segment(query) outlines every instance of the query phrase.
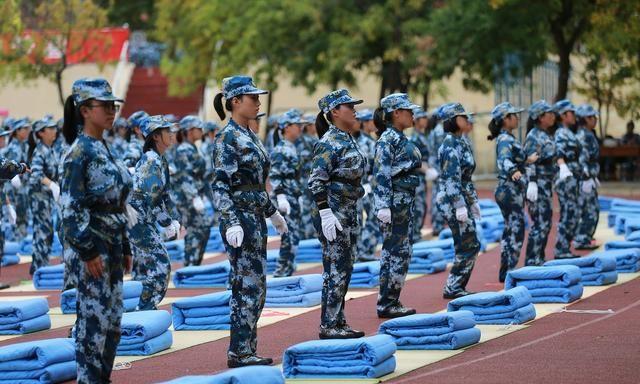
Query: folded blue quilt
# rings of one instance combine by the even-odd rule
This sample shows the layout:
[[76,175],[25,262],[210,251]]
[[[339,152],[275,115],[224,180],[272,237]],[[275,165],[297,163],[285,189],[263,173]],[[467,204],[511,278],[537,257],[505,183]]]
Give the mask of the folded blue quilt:
[[545,288],[529,289],[532,296],[532,303],[570,303],[582,297],[583,291],[583,285],[580,283],[567,287]]
[[231,267],[229,261],[223,261],[219,263],[196,266],[189,266],[176,270],[173,279],[174,285],[179,288],[213,287],[226,287]]
[[223,241],[220,232],[218,228],[211,228],[210,234],[205,250],[207,252],[221,252],[225,250]]
[[316,292],[322,290],[323,282],[322,274],[308,274],[306,275],[302,275],[279,278],[271,278],[267,280],[267,291],[266,295],[267,299],[277,297],[287,297]]
[[220,292],[184,298],[172,303],[172,311],[173,325],[175,330],[225,330],[230,329],[230,321],[229,317],[230,311],[229,303],[231,298],[231,291]]
[[50,316],[47,314],[45,314],[34,318],[22,320],[14,323],[0,325],[0,335],[16,335],[35,332],[50,329],[51,325]]
[[270,249],[272,250],[267,250],[267,274],[273,274],[277,268],[279,255],[279,249]]
[[[132,280],[123,282],[123,303],[125,312],[129,312],[134,311],[138,304],[140,296],[142,292],[142,282]],[[69,314],[76,313],[77,290],[75,288],[69,290],[63,291],[60,298],[61,311],[65,314]]]
[[48,301],[44,298],[34,298],[32,299],[10,301],[0,301],[0,325],[7,325],[34,318],[45,315],[49,312]]
[[62,290],[63,284],[64,264],[58,264],[58,265],[42,267],[36,270],[33,276],[33,283],[36,289],[41,290]]
[[184,239],[179,239],[181,240],[166,241],[164,244],[172,261],[180,261],[184,259]]
[[414,254],[419,251],[423,249],[427,249],[438,248],[442,250],[444,254],[444,258],[447,260],[454,258],[455,252],[452,238],[449,239],[421,241],[413,244],[413,250]]
[[616,262],[616,258],[613,256],[604,254],[592,255],[580,258],[561,260],[551,260],[546,262],[543,266],[570,265],[574,265],[579,267],[582,274],[582,284],[591,286],[598,285],[604,285],[613,283],[617,281]]
[[639,241],[617,240],[615,241],[610,241],[606,243],[605,244],[605,250],[627,249],[632,248],[639,248],[640,250],[640,241]]
[[166,310],[152,310],[148,311],[140,311],[127,313],[123,314],[121,325],[121,338],[119,346],[131,345],[146,341],[161,335],[170,327],[172,320],[171,315]]
[[128,344],[124,345],[120,343],[117,348],[116,354],[119,356],[148,356],[170,348],[172,344],[173,340],[171,331],[167,329],[164,333],[150,339],[136,343]]
[[476,323],[482,315],[502,315],[499,317],[508,317],[508,314],[532,303],[532,298],[528,290],[524,287],[515,287],[515,288],[500,292],[482,292],[461,297],[451,301],[448,304],[448,311],[452,312],[460,310],[465,310],[470,311],[474,314]]
[[636,272],[640,270],[640,248],[627,248],[625,249],[613,249],[600,252],[593,253],[592,255],[597,254],[606,254],[612,256],[616,258],[616,270],[620,273],[632,273]]
[[626,220],[624,227],[624,232],[625,236],[630,234],[635,231],[640,230],[640,218],[630,218]]
[[445,259],[444,251],[440,248],[419,248],[413,250],[412,257],[412,262],[416,262],[427,261],[434,262],[441,261]]
[[463,348],[478,343],[481,337],[481,331],[477,328],[469,328],[463,330],[455,331],[441,335],[413,337],[406,337],[396,338],[395,340],[398,349],[405,350],[453,350]]
[[278,367],[262,366],[249,366],[225,371],[219,374],[207,376],[186,376],[163,383],[164,384],[253,384],[257,383],[264,384],[284,384],[285,382],[281,371]]
[[0,348],[0,383],[58,383],[74,379],[76,375],[75,352],[75,341],[71,339],[47,339],[9,345]]
[[440,272],[445,271],[447,266],[447,261],[445,260],[433,262],[429,261],[430,260],[420,261],[420,262],[412,260],[410,264],[409,263],[409,268],[408,272],[416,274],[432,274]]
[[602,272],[590,274],[582,275],[582,286],[596,286],[607,285],[615,283],[618,279],[618,273],[616,269],[612,271]]
[[505,285],[506,290],[514,288],[517,286],[524,286],[529,289],[542,288],[568,287],[576,284],[581,281],[581,275],[580,268],[573,265],[560,265],[558,266],[541,267],[531,266],[525,267],[509,271],[506,276]]
[[380,261],[375,261],[355,263],[353,267],[353,270],[349,287],[362,288],[370,288],[375,287],[379,285],[380,273]]
[[388,335],[376,335],[359,339],[339,340],[317,340],[304,342],[290,347],[285,351],[283,361],[283,370],[285,378],[377,378],[395,371],[395,359],[394,354],[397,349],[396,345],[392,337]]
[[16,255],[19,253],[20,249],[20,243],[13,241],[5,241],[4,254],[5,256],[10,255]]
[[[630,241],[640,241],[640,230],[637,230],[625,235],[625,240]],[[6,251],[5,254],[6,256]]]
[[265,303],[265,307],[275,308],[302,307],[312,307],[321,304],[322,293],[323,292],[319,291],[314,292],[298,295],[283,297],[267,297]]
[[15,254],[6,254],[6,253],[2,256],[1,265],[3,267],[19,264],[20,260],[19,256]]

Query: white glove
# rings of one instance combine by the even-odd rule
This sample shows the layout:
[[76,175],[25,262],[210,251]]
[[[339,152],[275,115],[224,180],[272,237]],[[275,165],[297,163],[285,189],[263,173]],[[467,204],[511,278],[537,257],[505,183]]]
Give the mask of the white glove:
[[132,176],[135,172],[135,167],[129,167],[128,170],[128,171]]
[[527,189],[526,194],[527,201],[528,200],[532,202],[533,202],[537,201],[538,193],[538,187],[536,182],[529,181]]
[[372,192],[372,188],[370,184],[368,183],[364,184],[363,183],[364,195],[363,197],[366,196]]
[[433,168],[428,168],[425,173],[426,180],[431,181],[432,181],[438,178],[439,174],[437,170]]
[[15,188],[20,188],[22,185],[21,178],[20,180],[20,175],[17,175],[13,177],[10,182],[11,182],[11,185]]
[[244,231],[240,225],[234,225],[226,230],[225,237],[230,246],[234,248],[238,248],[242,245],[244,236]]
[[581,184],[581,188],[582,192],[587,193],[587,194],[591,193],[595,186],[595,183],[593,179],[589,179],[587,180],[582,182]]
[[54,201],[58,202],[60,195],[60,186],[55,182],[51,181],[48,186],[52,193]]
[[572,172],[571,172],[566,164],[560,164],[559,169],[559,179],[562,180],[563,180],[569,177],[573,176]]
[[474,218],[479,220],[481,217],[481,212],[479,204],[476,201],[471,207],[471,212]]
[[466,222],[468,219],[468,213],[466,207],[456,208],[455,211],[456,219],[460,222]]
[[180,229],[180,224],[177,220],[172,220],[170,224],[164,228],[164,235],[166,239],[171,239],[176,238],[178,234]]
[[128,222],[127,224],[128,228],[133,228],[138,222],[138,211],[129,204],[126,204],[126,213]]
[[321,209],[319,212],[321,219],[322,232],[328,241],[332,241],[336,239],[336,230],[342,231],[343,229],[340,223],[329,207],[325,209]]
[[390,224],[391,222],[391,212],[389,208],[385,208],[378,210],[377,217],[382,223],[386,224]]
[[286,233],[288,233],[288,227],[286,222],[284,218],[280,213],[276,211],[270,218],[272,223],[280,235],[282,235]]
[[206,209],[205,208],[204,202],[200,196],[197,196],[192,200],[194,209],[198,212],[202,212]]
[[600,183],[599,179],[597,177],[595,178],[594,179],[595,185],[598,189],[599,188],[601,184]]
[[286,195],[282,194],[278,194],[277,196],[277,200],[278,210],[281,214],[285,215],[289,215],[291,211],[291,207],[286,197]]
[[7,204],[8,217],[9,215],[8,220],[11,225],[15,225],[16,223],[17,218],[17,214],[13,205],[9,204],[8,206]]

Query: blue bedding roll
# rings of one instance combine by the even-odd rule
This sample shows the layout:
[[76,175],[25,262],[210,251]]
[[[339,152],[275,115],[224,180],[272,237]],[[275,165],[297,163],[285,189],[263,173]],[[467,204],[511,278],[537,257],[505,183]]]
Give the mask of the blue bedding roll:
[[515,287],[515,288],[500,292],[481,292],[461,297],[453,300],[448,303],[448,311],[452,312],[460,310],[465,310],[470,311],[476,315],[491,315],[511,312],[517,309],[525,306],[531,304],[531,296],[528,290],[523,287]]
[[[123,304],[125,312],[129,312],[134,311],[138,304],[142,289],[142,284],[140,281],[123,281]],[[61,292],[60,302],[61,309],[64,314],[69,314],[76,313],[77,290],[75,288]]]
[[41,290],[58,290],[62,289],[63,285],[64,264],[58,264],[58,265],[42,267],[36,270],[33,276],[33,283],[36,289]]
[[10,301],[0,301],[0,325],[14,324],[21,321],[35,318],[48,313],[49,309],[47,300],[44,298],[35,298],[31,299]]
[[141,342],[123,345],[121,342],[118,346],[116,353],[119,356],[148,356],[170,348],[173,340],[171,331],[167,329],[166,331],[159,335]]
[[301,307],[310,307],[318,305],[321,303],[322,291],[316,291],[300,295],[296,295],[284,297],[267,297],[265,303],[265,307],[276,308]]
[[630,241],[636,241],[640,242],[640,230],[637,230],[625,235],[625,240]]
[[398,349],[403,350],[454,350],[466,347],[478,343],[481,337],[481,331],[475,327],[434,336],[406,337],[395,338],[395,340]]
[[573,265],[559,265],[561,266],[539,267],[529,266],[509,271],[506,276],[505,285],[506,290],[514,288],[517,286],[522,285],[530,289],[552,287],[568,287],[576,284],[581,281],[581,275],[580,268]]
[[568,287],[544,288],[538,288],[529,290],[532,296],[532,303],[570,303],[582,297],[583,291],[583,285],[580,283]]
[[47,339],[9,345],[0,348],[0,382],[23,383],[56,383],[71,380],[76,377],[75,350],[75,341],[71,339],[60,339]]
[[616,258],[616,270],[620,273],[632,273],[637,272],[640,268],[640,248],[627,248],[625,249],[614,249],[593,253],[596,254],[605,254],[610,255]]
[[231,267],[229,261],[224,261],[213,264],[194,266],[189,266],[176,270],[173,277],[174,286],[181,288],[212,287],[226,287]]
[[408,273],[423,274],[434,274],[440,272],[445,271],[447,266],[447,261],[444,260],[435,262],[431,262],[427,260],[423,262],[416,262],[412,261],[409,265]]
[[123,314],[121,325],[121,337],[119,347],[123,346],[132,345],[150,340],[165,333],[171,324],[171,316],[168,311],[160,310],[144,311],[132,312]]
[[20,260],[19,256],[15,254],[7,254],[5,253],[2,257],[1,266],[4,267],[19,264]]
[[[582,274],[582,281],[583,285],[601,285],[610,284],[617,281],[616,264],[616,260],[615,256],[603,254],[585,256],[587,257],[563,260],[552,260],[545,262],[544,266],[569,265],[574,265],[579,267]],[[589,279],[585,278],[589,275]]]
[[323,282],[322,274],[308,274],[306,275],[302,275],[279,278],[271,278],[267,280],[267,291],[266,295],[267,299],[279,297],[287,297],[305,294],[320,291],[322,290]]
[[250,366],[225,371],[219,374],[208,376],[187,376],[179,378],[163,383],[164,384],[253,384],[257,383],[264,384],[284,384],[285,382],[281,371],[278,367],[262,366]]
[[638,248],[640,248],[640,241],[639,241],[618,240],[614,241],[610,241],[606,243],[605,244],[605,250],[627,249]]
[[37,332],[37,331],[46,330],[51,328],[51,323],[49,314],[45,314],[31,319],[22,320],[11,324],[0,325],[0,335],[17,335],[21,334]]
[[365,262],[355,263],[353,266],[353,270],[350,282],[349,287],[364,288],[370,288],[375,287],[379,285],[380,273],[380,261],[376,260],[376,261]]
[[20,249],[20,243],[13,241],[5,241],[4,254],[5,256],[10,255],[15,255],[19,253]]
[[230,309],[229,304],[231,296],[231,291],[220,292],[184,298],[172,303],[172,313],[173,325],[175,330],[226,330],[230,329],[230,322],[225,320],[230,313]]
[[535,319],[536,315],[536,311],[533,304],[529,304],[525,306],[509,312],[492,314],[485,314],[477,315],[475,316],[477,324],[493,324],[497,325],[504,324],[522,324]]
[[582,280],[582,286],[599,286],[612,284],[618,281],[618,272],[615,270],[612,271],[602,272],[590,274],[583,275]]
[[476,323],[472,312],[464,310],[459,311],[431,314],[417,314],[389,320],[382,323],[379,328],[378,333],[383,334],[387,334],[395,338],[406,337],[412,337],[435,336],[442,335],[456,331],[467,329],[475,327]]

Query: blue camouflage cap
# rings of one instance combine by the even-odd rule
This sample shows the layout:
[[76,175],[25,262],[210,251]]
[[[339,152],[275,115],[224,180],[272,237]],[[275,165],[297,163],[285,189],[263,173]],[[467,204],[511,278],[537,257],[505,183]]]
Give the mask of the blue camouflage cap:
[[547,112],[553,112],[553,109],[551,105],[544,100],[540,100],[535,102],[529,107],[528,112],[530,118],[534,120],[538,119],[542,115]]
[[139,110],[130,115],[127,121],[128,123],[130,128],[137,127],[139,127],[142,120],[145,118],[149,117],[149,116],[145,111],[141,110]]
[[14,121],[15,121],[15,119],[11,117],[6,117],[8,118],[4,119],[2,127],[5,131],[10,131]]
[[11,130],[14,131],[18,129],[23,128],[31,127],[31,123],[27,117],[22,117],[24,118],[14,119],[12,122],[11,126]]
[[165,128],[169,128],[169,129],[173,127],[173,123],[167,120],[161,115],[155,115],[153,116],[148,116],[142,119],[140,123],[140,128],[143,135],[145,139],[149,137],[153,132],[159,129]]
[[599,116],[599,114],[591,105],[587,104],[583,104],[579,106],[578,106],[576,110],[576,115],[582,118],[592,116]]
[[58,129],[62,129],[62,128],[64,124],[64,118],[59,118],[61,119],[57,120],[57,125]]
[[467,113],[464,108],[460,103],[446,103],[439,107],[438,112],[438,118],[442,121],[448,120],[453,118],[457,116],[464,116],[468,117],[474,114],[472,113]]
[[122,128],[129,128],[129,126],[127,120],[122,117],[118,117],[118,118],[114,120],[113,127],[113,128],[117,129]]
[[223,94],[226,99],[230,99],[237,96],[245,94],[267,94],[268,91],[257,88],[253,82],[253,79],[249,76],[236,75],[231,77],[224,78],[222,82],[222,90]]
[[305,121],[300,110],[296,109],[290,109],[280,116],[278,120],[278,125],[280,129],[284,129],[287,125],[294,124],[301,124],[305,122]]
[[502,102],[494,107],[492,111],[491,110],[491,115],[493,119],[500,120],[504,119],[507,115],[512,114],[520,113],[525,109],[519,108],[514,107],[511,103],[507,102]]
[[36,132],[42,131],[44,129],[48,127],[56,127],[57,129],[57,123],[53,118],[52,116],[48,115],[39,120],[36,120],[33,125],[33,131]]
[[380,100],[380,104],[385,113],[389,113],[399,109],[403,109],[413,111],[413,109],[419,106],[412,103],[406,93],[395,93],[386,96]]
[[103,101],[112,101],[123,102],[123,100],[113,95],[111,85],[103,78],[82,78],[74,81],[72,88],[72,95],[75,103],[79,104],[87,100],[92,99]]
[[357,99],[352,98],[346,89],[340,89],[331,92],[326,95],[318,101],[318,106],[321,111],[325,114],[342,104],[359,104],[363,102],[363,100]]
[[315,121],[316,117],[314,114],[308,113],[303,115],[303,119],[305,120],[305,123],[309,124],[313,124]]
[[373,113],[374,112],[369,109],[364,109],[360,111],[357,111],[356,115],[356,119],[363,122],[373,120]]
[[413,114],[414,120],[416,120],[422,118],[427,118],[428,116],[427,112],[422,108],[423,107],[418,106],[417,107],[413,109]]
[[213,121],[205,121],[203,125],[203,131],[205,134],[208,133],[213,132],[219,128],[217,124]]
[[178,120],[176,116],[172,114],[165,114],[167,115],[163,115],[164,119],[172,123],[176,123]]
[[181,119],[179,123],[180,129],[184,130],[188,130],[193,128],[202,129],[204,124],[202,120],[196,116],[192,115],[187,115]]
[[563,100],[558,101],[554,104],[553,108],[558,114],[562,114],[566,112],[571,111],[575,112],[576,110],[575,106],[574,105],[571,101],[567,99],[563,99]]

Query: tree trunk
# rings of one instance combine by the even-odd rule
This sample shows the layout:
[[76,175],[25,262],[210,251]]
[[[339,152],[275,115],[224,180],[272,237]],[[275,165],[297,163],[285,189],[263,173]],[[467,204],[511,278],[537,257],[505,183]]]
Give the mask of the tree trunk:
[[64,108],[65,100],[63,92],[62,79],[62,73],[64,70],[64,68],[60,68],[62,69],[56,71],[55,73],[55,77],[58,93],[59,100],[60,104],[64,110]]
[[422,105],[424,110],[428,111],[429,107],[430,89],[431,81],[431,77],[426,77],[424,83],[424,87],[425,87],[422,95],[423,99],[423,101]]
[[559,59],[558,86],[556,94],[554,98],[554,102],[560,100],[565,99],[567,94],[570,70],[570,56],[571,50],[565,47],[558,47]]

